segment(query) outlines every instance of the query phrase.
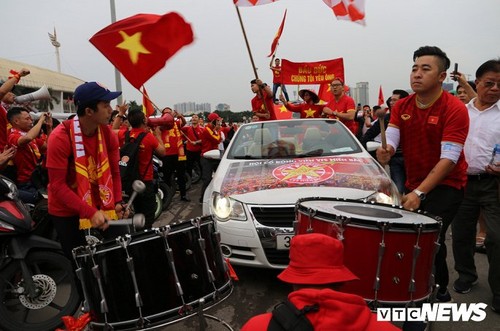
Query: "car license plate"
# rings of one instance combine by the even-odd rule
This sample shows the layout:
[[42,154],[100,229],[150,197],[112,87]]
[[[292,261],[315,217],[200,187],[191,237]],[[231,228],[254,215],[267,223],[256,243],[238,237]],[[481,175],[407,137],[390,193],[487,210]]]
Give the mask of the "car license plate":
[[292,234],[282,234],[276,236],[277,246],[277,250],[289,250],[290,248],[290,242],[294,235]]

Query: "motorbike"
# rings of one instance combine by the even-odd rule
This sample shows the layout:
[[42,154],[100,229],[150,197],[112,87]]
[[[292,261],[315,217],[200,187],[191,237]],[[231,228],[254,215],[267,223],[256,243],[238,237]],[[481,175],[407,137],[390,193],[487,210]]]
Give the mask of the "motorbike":
[[165,182],[163,177],[164,175],[162,169],[163,164],[162,160],[155,155],[153,155],[153,174],[155,184],[158,188],[158,192],[162,201],[162,209],[165,210],[169,207],[175,194],[175,189],[170,186]]
[[[71,261],[63,255],[60,244],[53,240],[37,235],[41,228],[33,220],[27,208],[18,198],[16,185],[10,180],[0,174],[0,329],[10,331],[18,330],[37,331],[53,330],[63,323],[61,317],[74,314],[78,308],[81,301]],[[47,232],[43,228],[41,232]]]

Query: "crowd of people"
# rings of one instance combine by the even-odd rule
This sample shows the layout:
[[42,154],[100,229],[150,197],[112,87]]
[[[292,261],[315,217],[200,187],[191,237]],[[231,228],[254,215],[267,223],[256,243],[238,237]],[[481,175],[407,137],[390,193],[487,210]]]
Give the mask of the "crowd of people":
[[[395,89],[385,105],[374,107],[357,105],[346,93],[343,79],[335,78],[330,84],[332,100],[323,106],[318,104],[319,98],[313,90],[301,90],[299,94],[305,102],[300,105],[291,105],[286,94],[279,97],[289,111],[300,113],[300,118],[325,117],[340,120],[364,145],[371,140],[379,141],[382,134],[386,137],[387,145],[377,149],[374,155],[382,165],[389,165],[391,176],[401,193],[403,207],[409,211],[424,210],[442,219],[442,226],[434,270],[438,302],[451,302],[445,238],[450,226],[452,230],[453,254],[458,277],[451,286],[457,294],[469,293],[478,280],[474,259],[478,237],[489,261],[488,282],[493,296],[488,299],[494,312],[500,312],[500,164],[491,163],[493,147],[500,142],[500,59],[486,61],[477,69],[475,82],[468,82],[463,74],[453,71],[452,78],[458,81],[456,97],[442,89],[450,64],[448,56],[438,47],[424,46],[415,51],[410,76],[412,95],[401,89]],[[152,157],[154,153],[163,160],[164,177],[169,184],[176,178],[182,202],[189,202],[184,174],[197,166],[201,169],[202,185],[200,203],[218,165],[217,159],[204,157],[205,152],[216,149],[224,150],[223,142],[229,140],[237,128],[223,125],[222,120],[216,113],[209,114],[203,126],[199,115],[194,115],[188,125],[182,115],[168,107],[163,108],[162,115],[172,117],[173,123],[168,127],[148,127],[148,119],[141,110],[129,110],[127,105],[118,105],[114,112],[110,102],[120,95],[95,82],[87,82],[77,87],[74,94],[77,115],[55,127],[50,113],[43,113],[34,125],[28,109],[15,103],[12,89],[30,70],[21,69],[0,86],[0,173],[16,181],[23,202],[34,203],[39,196],[38,188],[32,177],[38,167],[48,169],[48,210],[65,253],[70,257],[72,248],[86,244],[82,229],[97,228],[106,236],[113,237],[118,231],[108,227],[112,220],[127,217],[127,205],[123,202],[120,172],[120,146],[140,138],[138,176],[146,184],[146,190],[134,203],[135,210],[145,214],[147,227],[152,227],[154,194]],[[392,329],[386,325],[378,327],[363,306],[363,300],[336,291],[337,286],[323,286],[356,279],[341,263],[341,247],[332,239],[302,235],[292,241],[290,266],[280,275],[280,279],[297,285],[289,300],[300,310],[313,303],[309,297],[351,300],[366,324],[374,329]],[[258,78],[251,81],[253,121],[264,121],[276,119],[273,109],[278,88],[287,89],[276,80],[272,89]],[[248,322],[247,330],[265,329],[272,316],[267,315]],[[320,318],[323,313],[312,312],[305,315],[315,326],[330,325],[330,318]],[[318,262],[319,266],[310,266],[309,256],[315,256],[321,251],[333,255]],[[330,309],[347,312],[347,307],[333,305]],[[279,73],[279,59],[275,60],[273,71]],[[331,249],[316,247],[320,242]],[[318,299],[320,308],[326,301]],[[416,326],[408,324],[407,331]]]

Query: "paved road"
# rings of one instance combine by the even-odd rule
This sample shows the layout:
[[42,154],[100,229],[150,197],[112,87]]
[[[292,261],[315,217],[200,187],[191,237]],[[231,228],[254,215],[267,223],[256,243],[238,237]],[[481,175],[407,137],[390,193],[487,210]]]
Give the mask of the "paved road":
[[[244,323],[252,316],[269,310],[285,298],[290,289],[288,285],[280,282],[276,277],[279,271],[253,268],[235,267],[240,280],[234,283],[233,292],[228,298],[206,311],[206,313],[217,317],[229,325],[235,330],[239,330]],[[483,302],[487,304],[491,301],[491,295],[487,281],[488,262],[485,254],[476,254],[476,261],[479,273],[479,284],[468,294],[459,294],[451,292],[455,303],[476,303]],[[169,210],[163,213],[157,224],[166,225],[174,220],[185,219],[190,219],[201,215],[201,206],[196,202],[199,196],[200,184],[196,184],[188,193],[194,202],[188,203],[179,202],[179,195],[177,194]],[[471,331],[475,330],[500,331],[500,315],[493,312],[487,307],[485,320],[481,322],[435,322],[430,328],[434,331]],[[194,316],[185,320],[157,329],[163,331],[200,330],[198,318]],[[222,323],[209,319],[206,331],[228,329]],[[451,252],[448,257],[448,262],[450,269],[450,282],[454,281],[457,275],[453,268],[453,258]],[[450,253],[451,249],[451,241],[448,237],[447,243]]]

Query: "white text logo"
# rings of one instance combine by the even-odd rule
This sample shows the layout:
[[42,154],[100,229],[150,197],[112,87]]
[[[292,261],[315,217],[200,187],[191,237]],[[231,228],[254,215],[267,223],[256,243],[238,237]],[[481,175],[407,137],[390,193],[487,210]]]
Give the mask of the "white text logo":
[[377,308],[377,321],[429,321],[433,322],[442,321],[470,321],[479,322],[484,320],[486,316],[485,310],[487,305],[483,303],[462,304],[452,303],[440,303],[436,304],[424,303],[422,307],[410,308]]

